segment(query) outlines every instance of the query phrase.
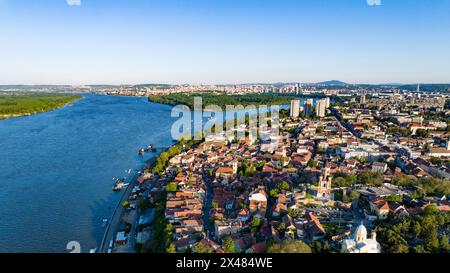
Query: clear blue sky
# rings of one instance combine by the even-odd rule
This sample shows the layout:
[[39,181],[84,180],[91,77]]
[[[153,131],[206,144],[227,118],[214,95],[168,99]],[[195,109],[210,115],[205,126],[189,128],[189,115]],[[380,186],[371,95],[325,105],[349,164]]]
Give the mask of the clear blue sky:
[[198,83],[295,82],[312,82],[336,79],[354,83],[385,83],[450,82],[450,0],[382,0],[382,6],[369,6],[365,0],[196,0],[81,0],[81,6],[69,6],[65,0],[0,0],[0,84],[73,84]]

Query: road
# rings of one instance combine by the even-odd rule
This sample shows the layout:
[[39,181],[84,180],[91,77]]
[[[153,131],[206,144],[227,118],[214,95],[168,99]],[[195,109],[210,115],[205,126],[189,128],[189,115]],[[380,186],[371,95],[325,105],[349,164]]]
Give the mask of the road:
[[210,221],[210,213],[213,197],[213,191],[210,178],[205,175],[206,176],[203,176],[204,181],[207,187],[206,194],[206,199],[204,203],[203,214],[203,222],[205,231],[208,237],[213,240],[214,239],[212,235],[214,231],[214,226]]
[[[133,177],[129,185],[126,189],[120,201],[117,205],[108,223],[105,230],[104,235],[100,244],[97,251],[99,253],[107,253],[108,251],[110,241],[115,239],[115,236],[117,232],[117,229],[121,221],[122,215],[124,214],[125,208],[121,205],[123,202],[128,200],[131,194],[133,189],[137,184],[137,180],[140,175],[139,171]],[[152,167],[156,161],[156,156],[147,161],[143,169],[147,169]],[[134,239],[134,234],[130,233],[133,241]],[[154,179],[151,184],[150,188],[153,186]],[[133,245],[133,251],[134,249],[134,243]]]
[[100,245],[98,249],[98,253],[107,253],[109,246],[109,242],[114,239],[117,232],[117,228],[121,222],[121,218],[126,208],[121,205],[123,202],[128,200],[131,193],[137,182],[137,178],[140,176],[137,172],[133,177],[129,185],[126,189],[120,201],[117,205],[109,222],[107,226],[102,240]]

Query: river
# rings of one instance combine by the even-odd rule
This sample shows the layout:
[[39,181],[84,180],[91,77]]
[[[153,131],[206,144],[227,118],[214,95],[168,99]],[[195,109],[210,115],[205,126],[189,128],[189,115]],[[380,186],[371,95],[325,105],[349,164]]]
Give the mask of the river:
[[[174,119],[170,117],[171,106],[149,103],[146,98],[134,97],[121,97],[87,94],[84,98],[70,105],[45,113],[0,121],[0,252],[66,252],[66,246],[69,241],[76,241],[80,242],[82,253],[97,246],[103,234],[102,219],[109,218],[122,193],[112,193],[113,177],[132,176],[135,170],[143,166],[146,160],[155,154],[148,154],[144,157],[138,156],[138,149],[154,143],[157,147],[169,147],[172,143],[170,129]],[[130,175],[125,170],[133,169]]]
[[0,120],[0,252],[54,253],[69,252],[66,248],[68,243],[74,241],[79,242],[82,253],[98,246],[104,232],[102,220],[110,217],[123,192],[112,192],[113,178],[132,177],[155,153],[146,154],[142,157],[138,155],[138,150],[150,144],[160,148],[166,148],[173,144],[170,129],[176,118],[171,118],[171,106],[149,103],[146,98],[111,96],[92,94],[85,94],[84,98],[64,107],[52,111],[30,116]]

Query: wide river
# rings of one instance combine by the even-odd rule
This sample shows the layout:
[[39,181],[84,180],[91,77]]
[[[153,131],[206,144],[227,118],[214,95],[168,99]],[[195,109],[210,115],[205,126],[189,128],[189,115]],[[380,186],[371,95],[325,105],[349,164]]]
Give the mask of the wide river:
[[82,252],[87,252],[98,245],[103,235],[102,219],[109,218],[120,199],[121,193],[112,193],[113,177],[131,177],[137,169],[144,166],[145,160],[156,154],[148,154],[143,158],[138,155],[138,148],[153,144],[159,147],[169,147],[172,143],[170,129],[175,119],[170,116],[171,106],[149,103],[146,98],[130,97],[119,97],[87,94],[84,99],[56,110],[31,116],[16,118],[0,121],[0,252],[66,252],[66,246],[69,241],[79,241]]
[[65,248],[70,241],[80,242],[82,252],[86,252],[99,245],[104,231],[102,220],[110,217],[121,197],[122,192],[112,192],[113,178],[132,177],[138,169],[142,168],[147,160],[157,154],[151,153],[142,157],[138,155],[138,150],[150,144],[163,148],[174,144],[170,132],[172,125],[176,118],[171,118],[171,106],[149,103],[146,98],[110,96],[86,94],[84,98],[69,105],[52,111],[30,116],[0,120],[0,252],[70,252]]

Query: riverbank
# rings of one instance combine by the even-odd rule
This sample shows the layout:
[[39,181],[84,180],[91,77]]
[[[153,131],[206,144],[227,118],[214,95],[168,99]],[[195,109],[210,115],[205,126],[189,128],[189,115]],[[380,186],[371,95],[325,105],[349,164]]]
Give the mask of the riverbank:
[[[0,139],[2,139],[2,153],[8,156],[0,156],[0,178],[3,186],[0,192],[0,197],[5,204],[22,204],[18,206],[3,206],[0,210],[0,219],[9,219],[0,225],[1,252],[65,253],[67,242],[75,241],[79,242],[84,253],[99,246],[105,231],[102,220],[111,217],[125,190],[118,192],[112,192],[113,177],[120,178],[126,176],[130,182],[135,172],[128,174],[129,169],[135,170],[143,167],[148,159],[154,157],[157,153],[148,153],[142,156],[138,155],[138,148],[152,144],[156,147],[168,147],[173,144],[170,134],[172,123],[169,106],[149,103],[146,98],[109,96],[93,94],[84,94],[84,98],[70,105],[51,111],[32,116],[2,120],[0,124]],[[29,177],[39,177],[39,187],[34,179]],[[29,229],[30,219],[33,219],[33,228]],[[28,238],[25,244],[22,238]]]
[[296,97],[291,95],[270,93],[258,94],[236,95],[228,95],[209,93],[195,93],[191,94],[172,94],[160,96],[151,96],[147,98],[151,102],[174,106],[179,105],[186,105],[192,110],[194,106],[194,97],[202,97],[203,108],[209,105],[216,105],[224,109],[228,105],[241,105],[245,107],[251,105],[255,106],[264,105],[283,105],[290,104],[291,100],[296,99]]
[[108,253],[109,247],[110,242],[114,240],[122,221],[122,219],[127,209],[122,205],[129,200],[133,190],[138,182],[138,178],[147,170],[151,170],[154,166],[156,162],[160,155],[160,154],[146,161],[145,166],[140,169],[133,177],[126,188],[120,200],[117,204],[111,216],[108,220],[108,224],[107,225],[99,247],[97,249],[97,253]]
[[83,95],[73,94],[51,94],[47,93],[43,94],[0,94],[0,120],[24,116],[28,116],[50,111],[63,107],[83,98]]

